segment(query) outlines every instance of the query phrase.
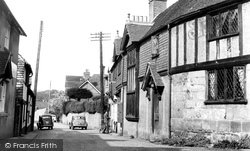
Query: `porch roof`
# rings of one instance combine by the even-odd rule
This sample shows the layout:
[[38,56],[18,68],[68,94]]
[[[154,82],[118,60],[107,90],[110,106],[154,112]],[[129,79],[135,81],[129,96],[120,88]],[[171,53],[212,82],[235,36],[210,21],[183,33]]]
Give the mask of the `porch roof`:
[[147,65],[147,66],[143,82],[142,86],[142,90],[147,90],[147,88],[151,87],[150,84],[150,80],[152,80],[160,96],[161,94],[162,96],[162,93],[164,89],[164,85],[162,81],[161,76],[158,74],[156,64],[153,62],[149,62]]

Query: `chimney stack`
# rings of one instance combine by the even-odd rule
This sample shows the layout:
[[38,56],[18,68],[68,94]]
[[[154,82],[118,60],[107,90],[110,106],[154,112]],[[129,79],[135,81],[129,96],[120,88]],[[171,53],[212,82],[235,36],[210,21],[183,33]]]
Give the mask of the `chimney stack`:
[[87,71],[85,71],[83,76],[85,77],[82,77],[86,80],[88,80],[90,77],[90,73],[88,69],[85,70]]
[[152,22],[156,16],[160,14],[162,12],[167,8],[167,0],[149,0],[149,22]]

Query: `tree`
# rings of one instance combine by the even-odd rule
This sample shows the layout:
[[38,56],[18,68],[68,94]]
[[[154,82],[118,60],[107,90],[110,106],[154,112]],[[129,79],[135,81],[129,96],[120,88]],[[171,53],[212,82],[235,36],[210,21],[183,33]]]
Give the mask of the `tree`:
[[81,99],[87,99],[92,97],[93,96],[92,92],[87,89],[75,88],[71,88],[67,90],[66,94],[69,98],[73,98],[78,100],[79,102],[80,100]]

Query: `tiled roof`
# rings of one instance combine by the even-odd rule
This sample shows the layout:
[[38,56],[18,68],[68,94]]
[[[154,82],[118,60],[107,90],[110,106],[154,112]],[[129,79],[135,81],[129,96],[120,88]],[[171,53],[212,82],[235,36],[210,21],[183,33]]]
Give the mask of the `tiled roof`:
[[113,60],[111,61],[115,62],[117,56],[118,56],[122,53],[121,48],[121,46],[122,38],[118,38],[114,40],[114,45]]
[[83,77],[84,76],[75,76],[67,75],[65,81],[65,87],[68,88],[76,88],[84,81],[85,81]]
[[5,8],[3,9],[7,9],[7,12],[13,21],[14,23],[13,24],[20,33],[20,35],[27,36],[23,29],[22,28],[19,24],[14,16],[8,6],[4,0],[0,0],[0,6],[4,6]]
[[159,30],[165,27],[169,24],[180,18],[186,18],[184,17],[190,15],[193,13],[197,12],[197,13],[203,9],[216,5],[222,2],[237,1],[235,0],[178,0],[177,2],[172,5],[156,17],[154,21],[154,24],[150,30],[143,36],[142,40],[150,36]]
[[83,76],[78,76],[66,75],[66,81],[84,81],[84,80]]
[[79,81],[66,81],[65,83],[65,87],[68,88],[76,88],[82,83]]
[[5,73],[8,62],[10,58],[10,52],[6,51],[0,51],[0,78],[2,78],[2,77]]
[[126,27],[129,37],[129,41],[128,45],[129,45],[133,42],[139,41],[151,27],[153,25],[148,25],[133,23],[127,23],[125,27]]
[[100,92],[100,74],[93,74],[90,78],[89,80],[91,83],[95,82],[99,85],[95,86]]
[[163,89],[164,89],[164,85],[160,75],[158,74],[156,64],[153,62],[149,62],[147,65],[147,66],[144,78],[142,85],[142,90],[146,91],[149,86],[150,88],[150,80],[152,77],[152,81],[154,82],[154,84],[156,87],[159,94],[162,95]]
[[120,39],[115,39],[114,44],[115,55],[119,55],[121,53],[121,49],[120,49],[122,38],[118,38]]

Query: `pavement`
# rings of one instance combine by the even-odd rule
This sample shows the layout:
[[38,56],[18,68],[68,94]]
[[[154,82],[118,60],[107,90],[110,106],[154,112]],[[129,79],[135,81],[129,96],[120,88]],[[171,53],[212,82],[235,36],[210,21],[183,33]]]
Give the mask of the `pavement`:
[[[208,148],[191,147],[177,147],[169,146],[168,147],[173,148],[180,149],[182,151],[250,151],[250,149],[242,149],[238,150],[230,149],[224,149]],[[149,141],[139,138],[131,138],[127,136],[120,136],[116,133],[111,133],[107,134],[102,134],[105,135],[110,135],[114,137],[119,137],[132,140],[136,143],[138,143],[143,144],[147,146],[149,145],[150,146],[154,145],[159,146],[157,147],[163,146],[167,147],[167,146],[167,145],[158,144],[149,142]],[[35,128],[35,130],[26,134],[21,137],[13,137],[10,139],[35,139],[38,135],[38,131],[40,131]],[[96,130],[97,132],[98,134],[98,130]],[[145,144],[149,144],[147,145]]]

